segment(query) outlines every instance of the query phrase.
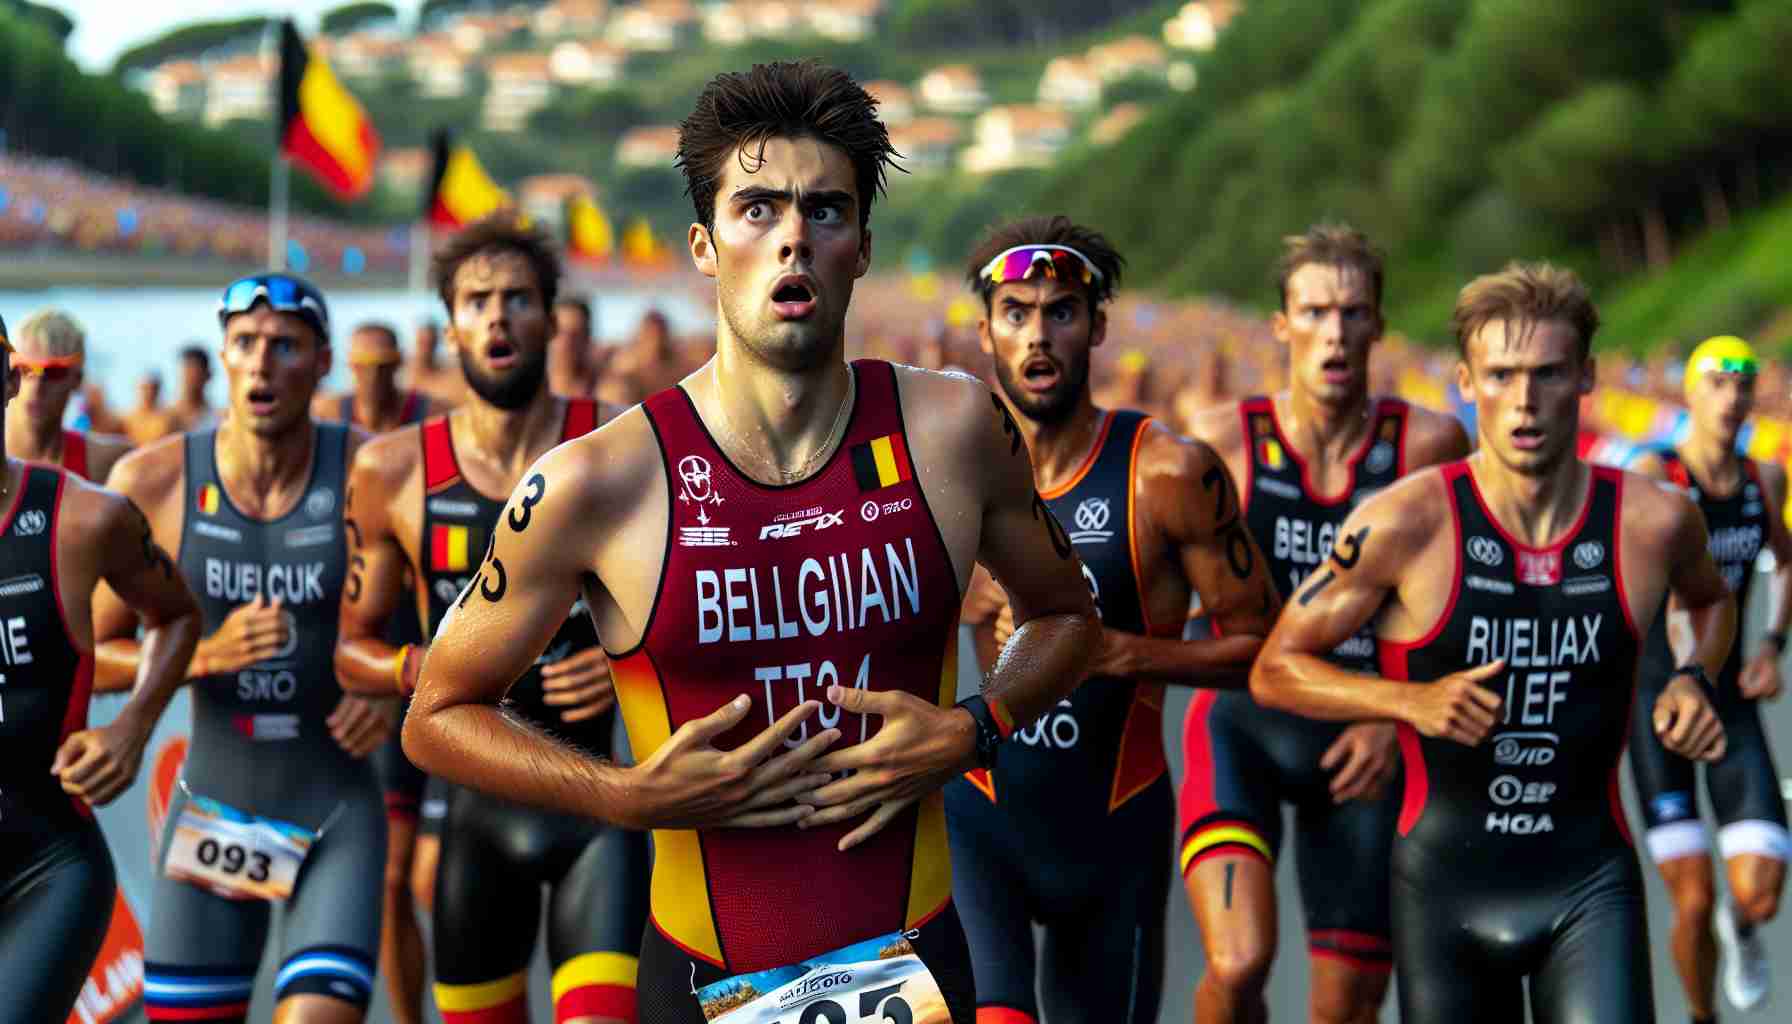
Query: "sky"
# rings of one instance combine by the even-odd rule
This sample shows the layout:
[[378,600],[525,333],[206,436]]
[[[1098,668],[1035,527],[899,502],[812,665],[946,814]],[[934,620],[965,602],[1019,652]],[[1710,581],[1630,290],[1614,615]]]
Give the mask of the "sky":
[[[150,3],[121,0],[43,0],[67,13],[77,24],[68,46],[71,56],[85,70],[96,72],[109,69],[119,52],[180,25],[196,21],[242,18],[262,13],[295,16],[302,29],[315,29],[318,14],[342,5],[346,0],[289,0],[261,3],[245,0],[166,0]],[[420,4],[418,0],[395,0],[402,18],[411,18]]]

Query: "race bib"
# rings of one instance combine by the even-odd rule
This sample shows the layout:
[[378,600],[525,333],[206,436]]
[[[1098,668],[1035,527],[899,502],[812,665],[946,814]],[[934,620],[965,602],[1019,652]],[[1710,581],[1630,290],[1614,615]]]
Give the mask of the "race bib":
[[706,986],[697,993],[706,1021],[728,1024],[950,1024],[950,1015],[938,984],[912,948],[908,933],[895,932],[789,966],[738,976]]
[[194,796],[188,801],[177,821],[165,865],[166,876],[205,888],[222,897],[241,900],[284,901],[291,896],[298,872],[317,834],[291,824],[251,815],[209,798]]

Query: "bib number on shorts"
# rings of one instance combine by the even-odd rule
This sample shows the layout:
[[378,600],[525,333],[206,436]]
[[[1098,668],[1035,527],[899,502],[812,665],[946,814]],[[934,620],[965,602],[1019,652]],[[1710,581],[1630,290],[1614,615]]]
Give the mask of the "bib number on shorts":
[[696,994],[707,1021],[720,1024],[950,1024],[950,1015],[937,983],[913,949],[906,933],[895,932],[790,966],[738,976],[706,986]]
[[291,896],[298,872],[315,838],[315,833],[287,823],[251,815],[211,799],[192,796],[177,821],[165,865],[166,876],[193,884],[229,899],[283,901]]

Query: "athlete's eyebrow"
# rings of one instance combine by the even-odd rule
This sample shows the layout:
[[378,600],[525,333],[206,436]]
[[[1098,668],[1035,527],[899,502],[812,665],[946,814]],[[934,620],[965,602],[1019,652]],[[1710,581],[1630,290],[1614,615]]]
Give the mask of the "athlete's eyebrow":
[[743,186],[732,194],[731,201],[738,204],[748,204],[759,201],[788,202],[793,198],[793,193],[789,190],[774,189],[763,186]]

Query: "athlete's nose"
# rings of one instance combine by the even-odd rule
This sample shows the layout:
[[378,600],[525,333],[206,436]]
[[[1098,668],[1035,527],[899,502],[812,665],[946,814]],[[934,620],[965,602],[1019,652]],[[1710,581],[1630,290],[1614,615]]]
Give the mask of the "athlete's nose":
[[813,252],[808,230],[808,218],[799,210],[794,209],[783,219],[780,229],[782,237],[779,255],[782,263],[790,263],[793,256],[800,265],[810,265],[813,259]]

